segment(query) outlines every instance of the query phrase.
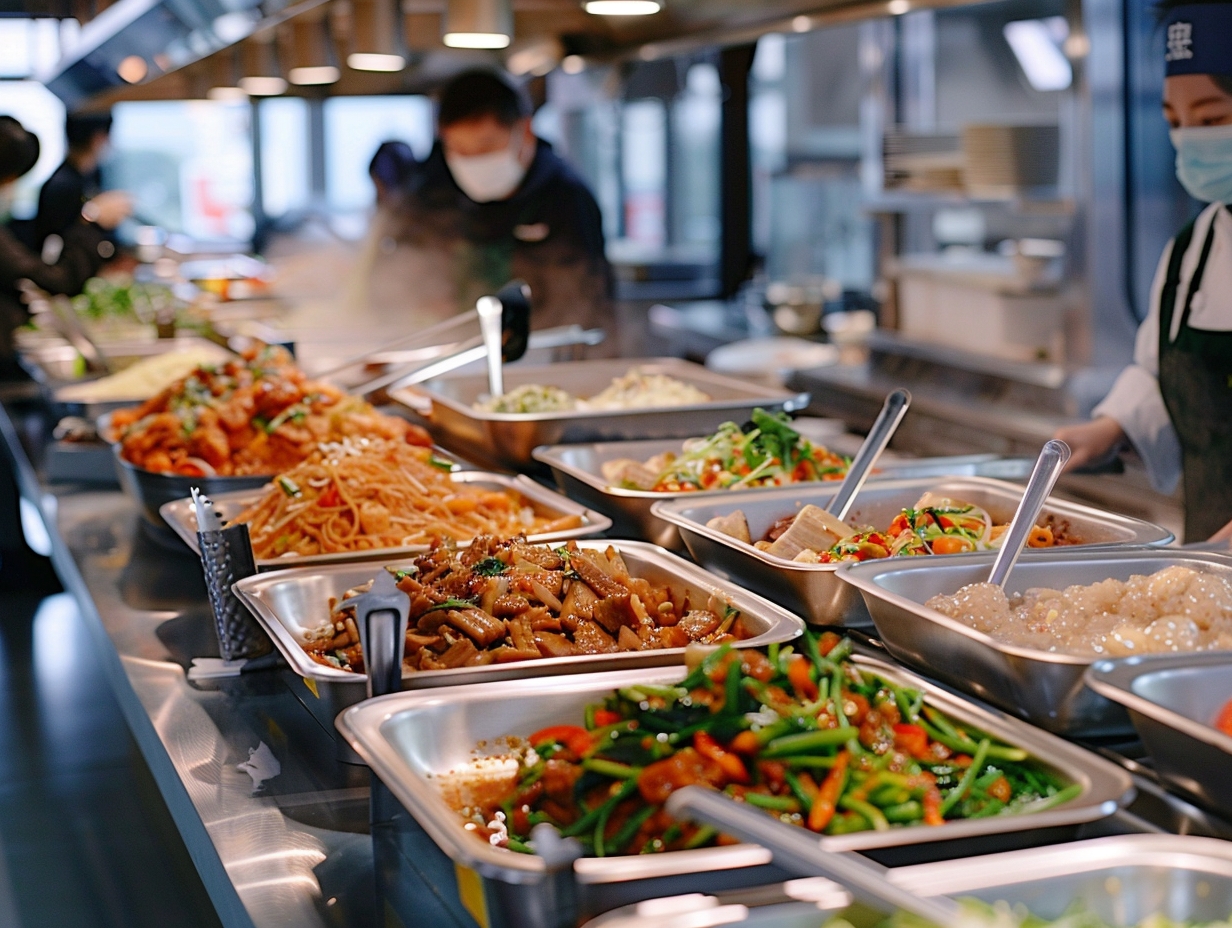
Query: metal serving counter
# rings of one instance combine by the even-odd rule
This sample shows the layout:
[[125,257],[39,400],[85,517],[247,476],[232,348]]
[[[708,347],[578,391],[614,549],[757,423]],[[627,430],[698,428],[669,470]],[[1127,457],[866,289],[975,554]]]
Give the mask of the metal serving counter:
[[[284,668],[272,664],[245,674],[198,683],[187,680],[193,658],[218,655],[199,562],[179,540],[147,525],[135,504],[118,491],[41,482],[6,411],[0,408],[0,435],[11,454],[22,495],[39,507],[50,532],[53,562],[66,588],[77,598],[117,698],[223,924],[231,928],[416,926],[475,928],[460,900],[467,895],[467,881],[366,768],[338,761],[338,741],[283,682]],[[1139,801],[1125,813],[1082,834],[1156,830],[1232,836],[1232,829],[1175,800],[1141,779]],[[37,416],[23,432],[35,460],[41,450]]]

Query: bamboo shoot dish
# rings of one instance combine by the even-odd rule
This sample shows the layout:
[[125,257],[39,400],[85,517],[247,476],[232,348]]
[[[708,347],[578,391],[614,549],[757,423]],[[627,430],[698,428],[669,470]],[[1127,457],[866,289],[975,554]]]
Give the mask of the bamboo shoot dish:
[[789,416],[782,413],[773,414],[759,408],[753,411],[750,423],[743,427],[733,422],[724,423],[713,435],[686,440],[679,453],[668,452],[644,461],[621,459],[606,462],[602,468],[603,477],[614,487],[668,493],[775,486],[818,480],[840,480],[845,476],[850,460],[808,440],[791,428]]
[[818,637],[806,631],[800,649],[771,645],[767,653],[724,645],[705,656],[677,686],[631,685],[588,707],[577,724],[554,725],[512,741],[508,760],[473,789],[460,774],[447,789],[447,799],[467,820],[467,829],[492,845],[529,853],[529,830],[543,822],[580,841],[590,856],[665,852],[730,842],[711,828],[673,821],[662,806],[674,789],[707,784],[789,823],[828,835],[903,827],[938,826],[954,820],[1035,812],[1065,803],[1082,793],[1081,783],[1065,783],[1024,751],[960,724],[925,703],[924,695],[859,669],[850,658],[852,642],[828,632]]
[[426,446],[432,441],[424,430],[399,418],[382,414],[363,400],[348,396],[331,385],[312,381],[293,364],[290,354],[280,347],[263,346],[246,351],[240,359],[200,367],[137,407],[116,411],[111,417],[112,438],[120,443],[123,459],[148,471],[194,476],[226,476],[275,474],[302,462],[323,442],[337,442],[350,437],[390,439]]
[[[558,548],[484,536],[462,551],[442,545],[395,573],[399,587],[412,598],[403,664],[406,671],[423,671],[556,657],[685,647],[692,642],[716,644],[750,638],[739,611],[715,594],[701,602],[631,574],[617,549],[582,549],[573,542]],[[330,604],[331,623],[304,645],[311,658],[324,665],[362,673],[365,667],[351,598],[367,591],[368,583]]]
[[[973,504],[927,493],[912,507],[901,510],[885,530],[848,525],[818,506],[808,505],[774,523],[760,540],[753,541],[745,514],[740,510],[709,520],[707,526],[769,554],[802,563],[824,564],[852,560],[860,561],[900,556],[956,554],[997,548],[1008,524],[996,522],[986,509]],[[1027,546],[1039,548],[1081,544],[1066,521],[1045,516],[1028,537]]]

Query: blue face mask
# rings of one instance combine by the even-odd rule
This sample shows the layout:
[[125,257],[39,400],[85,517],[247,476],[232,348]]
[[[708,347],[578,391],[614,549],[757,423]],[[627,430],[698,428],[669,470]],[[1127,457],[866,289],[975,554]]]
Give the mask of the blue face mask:
[[1176,172],[1178,179],[1187,192],[1196,199],[1209,203],[1232,203],[1232,125],[1208,127],[1191,127],[1171,130],[1170,136],[1176,151]]

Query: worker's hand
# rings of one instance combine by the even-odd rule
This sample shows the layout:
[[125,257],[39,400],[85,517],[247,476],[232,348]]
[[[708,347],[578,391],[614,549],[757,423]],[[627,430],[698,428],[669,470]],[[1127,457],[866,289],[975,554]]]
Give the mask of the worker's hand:
[[1063,441],[1071,447],[1071,457],[1064,468],[1069,471],[1098,461],[1105,457],[1118,445],[1126,440],[1126,435],[1118,422],[1110,417],[1103,416],[1086,423],[1064,427],[1058,430],[1053,437]]
[[81,211],[85,218],[108,230],[113,229],[132,214],[133,209],[131,197],[123,191],[104,191],[87,202]]
[[1232,522],[1229,522],[1213,535],[1209,539],[1210,542],[1232,542]]

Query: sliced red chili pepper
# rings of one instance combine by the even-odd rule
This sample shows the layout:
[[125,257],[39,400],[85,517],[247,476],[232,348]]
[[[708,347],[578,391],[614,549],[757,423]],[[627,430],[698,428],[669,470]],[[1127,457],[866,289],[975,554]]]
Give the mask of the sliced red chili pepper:
[[592,734],[580,726],[566,725],[549,726],[529,736],[530,745],[537,747],[548,742],[557,742],[567,747],[580,757],[595,743]]
[[318,505],[328,508],[340,506],[342,501],[341,496],[336,484],[331,483],[327,490],[318,498]]
[[703,731],[699,731],[694,734],[693,745],[695,749],[700,755],[716,762],[723,770],[728,779],[737,783],[747,783],[750,779],[747,769],[741,759],[735,754],[726,749],[710,735]]
[[898,723],[893,725],[894,737],[895,744],[898,749],[917,758],[923,758],[927,756],[929,740],[927,733],[922,727],[912,724]]
[[618,723],[622,717],[619,713],[611,710],[603,709],[597,709],[594,713],[594,724],[596,728],[604,727]]

